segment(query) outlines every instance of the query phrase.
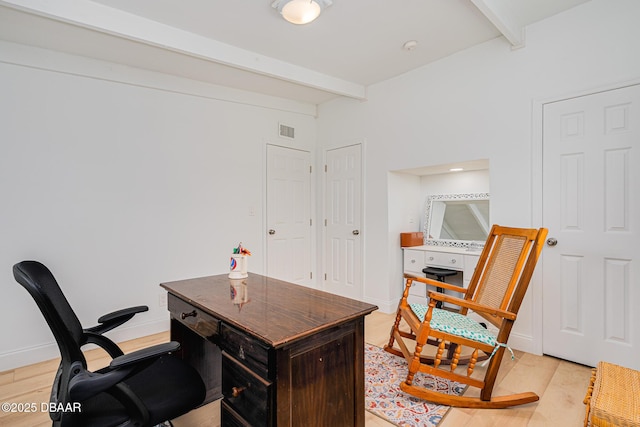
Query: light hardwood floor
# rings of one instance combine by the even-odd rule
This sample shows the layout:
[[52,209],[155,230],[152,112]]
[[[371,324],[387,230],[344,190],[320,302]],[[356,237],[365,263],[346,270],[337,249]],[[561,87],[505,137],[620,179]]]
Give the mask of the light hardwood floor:
[[[583,401],[591,372],[590,368],[549,357],[533,355],[515,351],[516,357],[514,361],[505,356],[493,394],[498,395],[526,391],[535,391],[540,397],[540,402],[508,409],[496,410],[451,408],[439,427],[530,426],[582,426],[585,408]],[[52,381],[59,360],[52,360],[18,368],[0,373],[0,402],[41,404],[48,401]],[[394,315],[375,312],[366,317],[365,342],[383,347],[387,342]],[[173,421],[176,427],[220,426],[219,402],[214,402]],[[0,412],[0,426],[23,427],[51,426],[47,413],[16,413]],[[169,340],[169,333],[161,333],[120,344],[124,351],[128,352]],[[107,365],[109,359],[101,349],[87,351],[87,359],[91,370]],[[365,417],[367,427],[391,427],[393,424],[366,412]],[[468,390],[469,395],[475,390]]]
[[[494,389],[495,396],[528,391],[532,391],[540,396],[540,402],[506,409],[471,409],[451,408],[438,427],[511,427],[528,426],[532,427],[583,426],[585,409],[583,402],[591,374],[591,368],[546,356],[541,356],[515,351],[515,360],[511,360],[510,354],[506,351]],[[366,342],[383,347],[388,341],[390,328],[396,315],[375,312],[366,318],[365,334]],[[391,424],[367,413],[367,427],[391,427]],[[478,396],[477,390],[470,388],[465,394]],[[477,368],[475,373],[480,373],[482,368]]]

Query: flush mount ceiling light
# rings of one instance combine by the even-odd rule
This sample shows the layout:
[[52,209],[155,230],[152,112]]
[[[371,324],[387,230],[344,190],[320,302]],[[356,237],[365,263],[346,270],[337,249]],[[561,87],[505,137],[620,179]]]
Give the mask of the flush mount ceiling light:
[[272,4],[273,8],[277,9],[284,19],[293,24],[306,24],[311,22],[317,18],[320,15],[321,11],[332,4],[332,0],[275,0]]

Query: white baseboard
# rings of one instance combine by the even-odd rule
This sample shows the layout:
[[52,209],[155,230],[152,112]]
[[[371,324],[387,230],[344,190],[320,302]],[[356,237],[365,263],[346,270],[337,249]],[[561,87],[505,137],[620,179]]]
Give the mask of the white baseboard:
[[60,358],[60,353],[56,344],[54,343],[47,344],[20,349],[0,354],[0,372],[56,358]]
[[[44,344],[20,349],[0,354],[0,372],[61,357],[56,342],[51,342]],[[138,338],[170,330],[168,318],[151,322],[138,324],[130,327],[122,327],[105,334],[116,343]],[[87,345],[82,350],[87,350],[96,347]]]
[[366,302],[370,304],[374,304],[378,306],[378,310],[383,313],[395,313],[397,309],[398,305],[398,300],[395,299],[391,301],[387,300],[379,300],[372,298],[365,298]]
[[538,354],[535,349],[533,341],[533,337],[519,334],[512,331],[509,338],[509,345],[512,349],[516,349],[525,352],[534,354]]

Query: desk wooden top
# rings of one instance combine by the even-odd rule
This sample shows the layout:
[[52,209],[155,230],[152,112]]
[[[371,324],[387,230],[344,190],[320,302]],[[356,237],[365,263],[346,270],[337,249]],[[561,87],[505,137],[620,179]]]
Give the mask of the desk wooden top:
[[184,300],[199,309],[252,335],[269,345],[276,348],[322,330],[366,315],[379,308],[374,305],[260,275],[250,273],[247,279],[229,279],[226,274],[165,283],[160,285],[170,293]]

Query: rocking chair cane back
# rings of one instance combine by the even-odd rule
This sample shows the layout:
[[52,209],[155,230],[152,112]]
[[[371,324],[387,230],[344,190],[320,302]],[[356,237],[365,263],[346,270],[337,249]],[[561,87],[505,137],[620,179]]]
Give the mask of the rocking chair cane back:
[[[496,397],[492,397],[492,392],[505,349],[512,350],[507,347],[508,339],[543,246],[548,230],[544,228],[536,229],[511,228],[493,225],[468,288],[464,289],[434,280],[406,275],[406,284],[399,306],[386,351],[403,356],[408,362],[409,370],[406,380],[400,384],[402,390],[419,398],[448,406],[476,408],[503,408],[538,401],[539,397],[532,392]],[[465,384],[480,389],[480,397],[449,395],[414,385],[412,380],[418,371]],[[414,280],[435,287],[440,287],[464,293],[464,298],[459,298],[430,290],[428,306],[408,303],[409,290]],[[472,376],[480,351],[490,355],[483,380]],[[473,349],[465,374],[457,372],[462,346],[467,346]],[[468,316],[470,310],[483,318],[499,330],[496,335]],[[421,354],[424,346],[429,342],[435,342],[437,346],[435,358],[429,361]],[[449,367],[445,369],[441,362],[445,348],[454,348]],[[449,303],[460,307],[458,312],[435,308],[438,301]],[[405,321],[411,332],[400,331],[401,321]],[[415,341],[414,349],[410,350],[405,340]]]

